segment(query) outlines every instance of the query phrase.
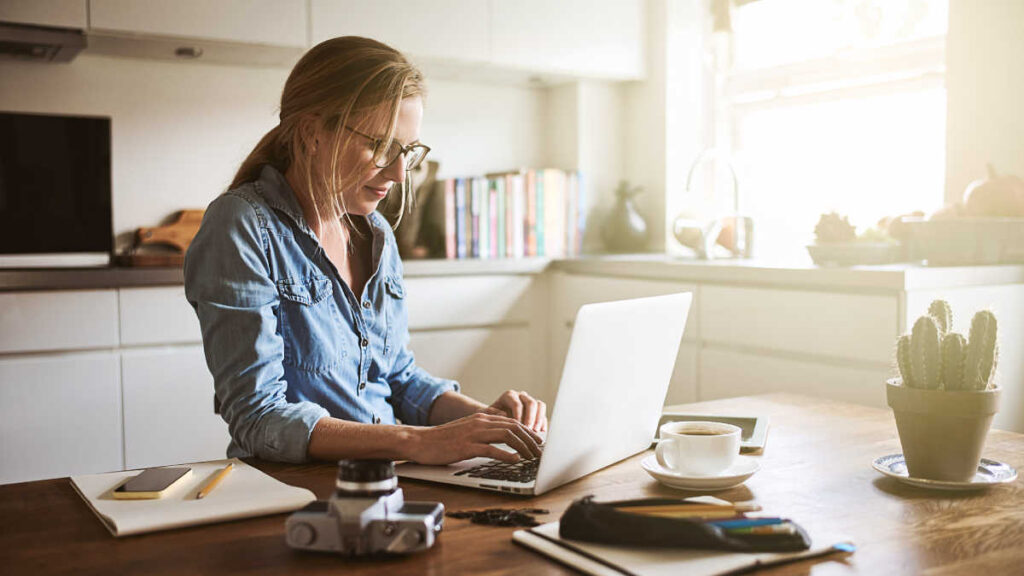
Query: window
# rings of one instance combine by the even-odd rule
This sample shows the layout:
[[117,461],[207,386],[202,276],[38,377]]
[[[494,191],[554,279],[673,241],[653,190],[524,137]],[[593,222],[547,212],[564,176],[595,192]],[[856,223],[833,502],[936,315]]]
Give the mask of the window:
[[949,0],[733,0],[731,37],[717,32],[715,145],[732,151],[742,173],[741,210],[754,218],[757,257],[784,257],[804,255],[804,245],[812,241],[814,224],[821,213],[837,210],[862,230],[875,224],[880,217],[918,210],[931,211],[942,205],[945,167],[945,120],[944,53]]

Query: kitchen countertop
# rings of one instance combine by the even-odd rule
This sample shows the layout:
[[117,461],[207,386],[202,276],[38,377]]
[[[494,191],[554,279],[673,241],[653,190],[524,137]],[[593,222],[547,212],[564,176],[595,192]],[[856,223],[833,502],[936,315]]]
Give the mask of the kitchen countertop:
[[[412,260],[404,262],[405,276],[410,277],[504,274],[539,274],[547,270],[556,270],[572,274],[610,276],[699,283],[809,288],[864,291],[903,291],[988,285],[1024,284],[1024,265],[929,267],[910,264],[851,267],[817,267],[808,261],[785,263],[750,260],[720,260],[704,261],[676,258],[662,254],[633,254],[592,256],[563,260],[540,258],[483,260]],[[98,268],[0,270],[0,291],[94,289],[178,285],[183,284],[182,268],[136,268],[104,267]]]

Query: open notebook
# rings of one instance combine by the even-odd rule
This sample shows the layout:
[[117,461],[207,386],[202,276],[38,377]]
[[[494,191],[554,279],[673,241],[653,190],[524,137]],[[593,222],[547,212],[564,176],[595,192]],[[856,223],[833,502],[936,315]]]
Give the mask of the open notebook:
[[[310,490],[287,485],[236,459],[186,464],[192,468],[191,477],[163,498],[150,500],[116,500],[111,492],[127,479],[138,474],[139,470],[99,474],[71,476],[72,485],[112,534],[117,537],[182,527],[294,511],[317,499]],[[234,462],[234,468],[207,497],[197,500],[195,495],[229,462]]]
[[760,566],[769,566],[837,552],[853,552],[853,544],[845,540],[811,534],[813,546],[807,551],[786,553],[743,553],[724,551],[669,549],[646,549],[619,547],[572,540],[564,540],[559,537],[559,522],[553,522],[526,530],[519,530],[513,533],[513,541],[584,573],[599,576],[676,576],[683,574],[690,576],[706,576],[731,574],[748,570]]

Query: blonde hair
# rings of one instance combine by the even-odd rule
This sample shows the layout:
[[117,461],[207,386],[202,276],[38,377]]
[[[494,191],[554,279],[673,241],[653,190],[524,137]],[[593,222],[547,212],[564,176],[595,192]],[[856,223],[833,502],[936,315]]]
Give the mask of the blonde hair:
[[[270,164],[284,174],[294,163],[306,178],[308,200],[319,223],[340,226],[341,216],[348,218],[341,191],[357,184],[365,164],[355,167],[343,175],[338,175],[338,163],[352,145],[365,146],[367,140],[344,127],[350,127],[368,134],[383,134],[381,148],[386,150],[393,139],[402,100],[409,97],[426,95],[423,74],[398,51],[380,42],[367,38],[348,36],[327,40],[310,49],[293,68],[285,84],[281,99],[279,123],[262,138],[237,171],[230,188],[256,180],[263,165]],[[331,154],[330,170],[314,174],[308,130],[313,120],[331,136],[329,146]],[[412,191],[411,176],[407,173],[404,181],[399,187],[399,221]]]

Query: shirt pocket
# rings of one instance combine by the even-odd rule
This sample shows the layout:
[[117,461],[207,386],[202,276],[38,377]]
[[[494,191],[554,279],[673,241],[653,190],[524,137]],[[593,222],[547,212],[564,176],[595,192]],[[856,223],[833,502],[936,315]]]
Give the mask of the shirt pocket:
[[276,282],[280,298],[280,315],[281,331],[284,342],[284,363],[306,371],[321,373],[337,367],[346,355],[343,347],[339,345],[338,324],[338,314],[333,297],[333,284],[327,276],[316,275],[306,279],[284,279]]
[[385,280],[385,320],[386,324],[384,353],[386,357],[391,356],[397,346],[401,345],[401,338],[407,330],[407,320],[405,308],[405,294],[404,282],[400,276],[388,276]]

